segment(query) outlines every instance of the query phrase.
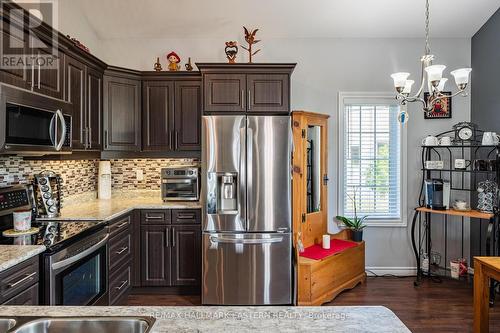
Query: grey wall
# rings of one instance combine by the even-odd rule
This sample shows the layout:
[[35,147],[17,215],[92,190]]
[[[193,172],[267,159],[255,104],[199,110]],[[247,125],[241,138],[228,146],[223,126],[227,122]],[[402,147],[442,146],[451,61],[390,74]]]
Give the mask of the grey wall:
[[[484,130],[495,131],[500,134],[500,18],[500,8],[483,26],[472,38],[471,47],[472,74],[471,115],[471,120]],[[471,226],[471,255],[480,255],[482,250],[484,254],[485,246],[484,237],[487,225],[484,223],[480,226],[477,220],[473,220]]]

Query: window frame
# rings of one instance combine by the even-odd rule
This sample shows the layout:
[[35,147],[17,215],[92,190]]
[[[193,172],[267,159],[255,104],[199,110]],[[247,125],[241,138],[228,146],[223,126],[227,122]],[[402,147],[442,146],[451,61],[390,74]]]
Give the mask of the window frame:
[[[337,196],[336,215],[343,215],[344,203],[344,160],[345,144],[344,140],[345,132],[345,126],[344,111],[347,100],[366,100],[365,104],[376,104],[384,102],[388,102],[392,104],[398,104],[393,93],[373,92],[338,92],[338,104],[337,117],[338,121],[337,130],[337,138],[338,142],[337,151]],[[407,205],[407,135],[406,126],[400,125],[400,177],[401,181],[400,186],[400,218],[395,219],[381,218],[367,218],[365,222],[366,226],[391,227],[407,227],[408,218]],[[407,106],[399,105],[400,110],[407,110]]]

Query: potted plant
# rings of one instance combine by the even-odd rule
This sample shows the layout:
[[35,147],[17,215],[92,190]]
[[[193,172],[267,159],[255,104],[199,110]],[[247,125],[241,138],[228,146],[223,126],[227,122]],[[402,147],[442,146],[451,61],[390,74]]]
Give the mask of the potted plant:
[[354,209],[354,217],[350,218],[343,216],[336,216],[336,219],[342,222],[348,229],[352,230],[353,235],[352,240],[356,242],[361,242],[363,239],[363,230],[367,225],[364,225],[364,221],[368,216],[358,217],[357,213],[356,190],[352,197],[348,195],[348,197],[353,201]]

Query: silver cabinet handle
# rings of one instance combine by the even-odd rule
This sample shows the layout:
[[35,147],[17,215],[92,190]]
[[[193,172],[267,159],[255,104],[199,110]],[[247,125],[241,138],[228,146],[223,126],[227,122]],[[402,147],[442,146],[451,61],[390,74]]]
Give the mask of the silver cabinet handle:
[[283,237],[266,238],[260,239],[249,239],[233,238],[214,236],[210,236],[210,241],[213,243],[221,243],[242,244],[260,244],[277,243],[282,241]]
[[122,283],[119,287],[115,287],[116,290],[120,290],[125,286],[127,285],[128,281],[129,280],[124,280],[126,281],[122,281]]
[[146,217],[146,219],[157,220],[161,220],[165,218],[162,216],[152,216],[146,215],[145,219]]
[[[38,89],[40,89],[41,85],[41,66],[38,62],[37,60],[37,62],[38,64]],[[38,56],[37,59],[40,57],[40,52],[38,52]]]
[[13,288],[20,284],[29,280],[33,278],[37,273],[38,272],[34,272],[32,273],[27,275],[23,278],[17,281],[18,282],[10,283],[8,284],[8,288]]
[[84,136],[83,134],[84,138],[84,148],[88,148],[88,129],[86,126],[83,130]]
[[128,221],[124,221],[126,222],[122,222],[119,226],[118,224],[117,229],[121,228],[126,225],[128,225],[129,222]]
[[104,145],[107,150],[108,146],[108,140],[109,142],[108,136],[108,132],[106,129],[104,132]]
[[170,245],[169,238],[169,228],[165,228],[165,247],[167,247],[167,249]]
[[176,228],[172,227],[172,247],[175,247],[176,246],[175,237],[175,229]]
[[128,246],[124,247],[123,246],[120,250],[115,252],[115,253],[119,255],[123,253],[128,250]]
[[251,110],[251,104],[252,106],[251,99],[251,91],[252,90],[248,89],[247,94],[247,100],[248,110]]
[[195,214],[193,213],[194,214],[189,214],[183,215],[181,214],[177,215],[177,219],[193,219],[195,218]]
[[91,140],[92,134],[92,129],[90,126],[88,129],[88,140],[87,138],[88,142],[87,140],[88,144],[88,146],[91,150],[92,146],[92,140],[91,142],[92,138]]
[[244,91],[245,90],[241,89],[241,108],[244,109],[245,109],[244,96]]
[[106,245],[106,243],[109,237],[109,234],[106,234],[101,241],[79,253],[71,257],[58,262],[56,262],[52,264],[52,268],[53,270],[57,270],[61,268],[63,268],[85,257],[100,248]]
[[59,142],[56,147],[56,151],[60,151],[65,141],[66,137],[66,126],[64,117],[61,111],[62,110],[57,110],[56,113],[60,120],[62,129],[61,130],[61,137]]
[[175,150],[178,150],[178,131],[175,131]]

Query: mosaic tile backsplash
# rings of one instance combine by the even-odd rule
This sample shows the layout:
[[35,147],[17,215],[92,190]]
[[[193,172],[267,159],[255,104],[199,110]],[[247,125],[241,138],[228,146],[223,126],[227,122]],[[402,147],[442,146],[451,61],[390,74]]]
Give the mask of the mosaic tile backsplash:
[[98,160],[81,160],[53,161],[25,160],[21,157],[14,156],[12,157],[0,157],[0,186],[4,186],[27,183],[31,181],[32,175],[37,174],[45,170],[51,170],[61,175],[63,182],[63,196],[67,196],[87,192],[96,191],[97,185]]
[[[97,191],[98,170],[99,160],[42,161],[24,160],[22,157],[12,156],[10,157],[0,157],[0,187],[17,184],[22,184],[31,181],[31,176],[45,170],[51,170],[61,175],[63,179],[63,195],[68,196]],[[160,176],[160,172],[161,168],[172,166],[199,166],[199,161],[192,159],[115,159],[111,161],[112,181],[112,190],[160,190],[161,181]],[[137,170],[142,170],[143,174],[143,180],[137,181]]]

